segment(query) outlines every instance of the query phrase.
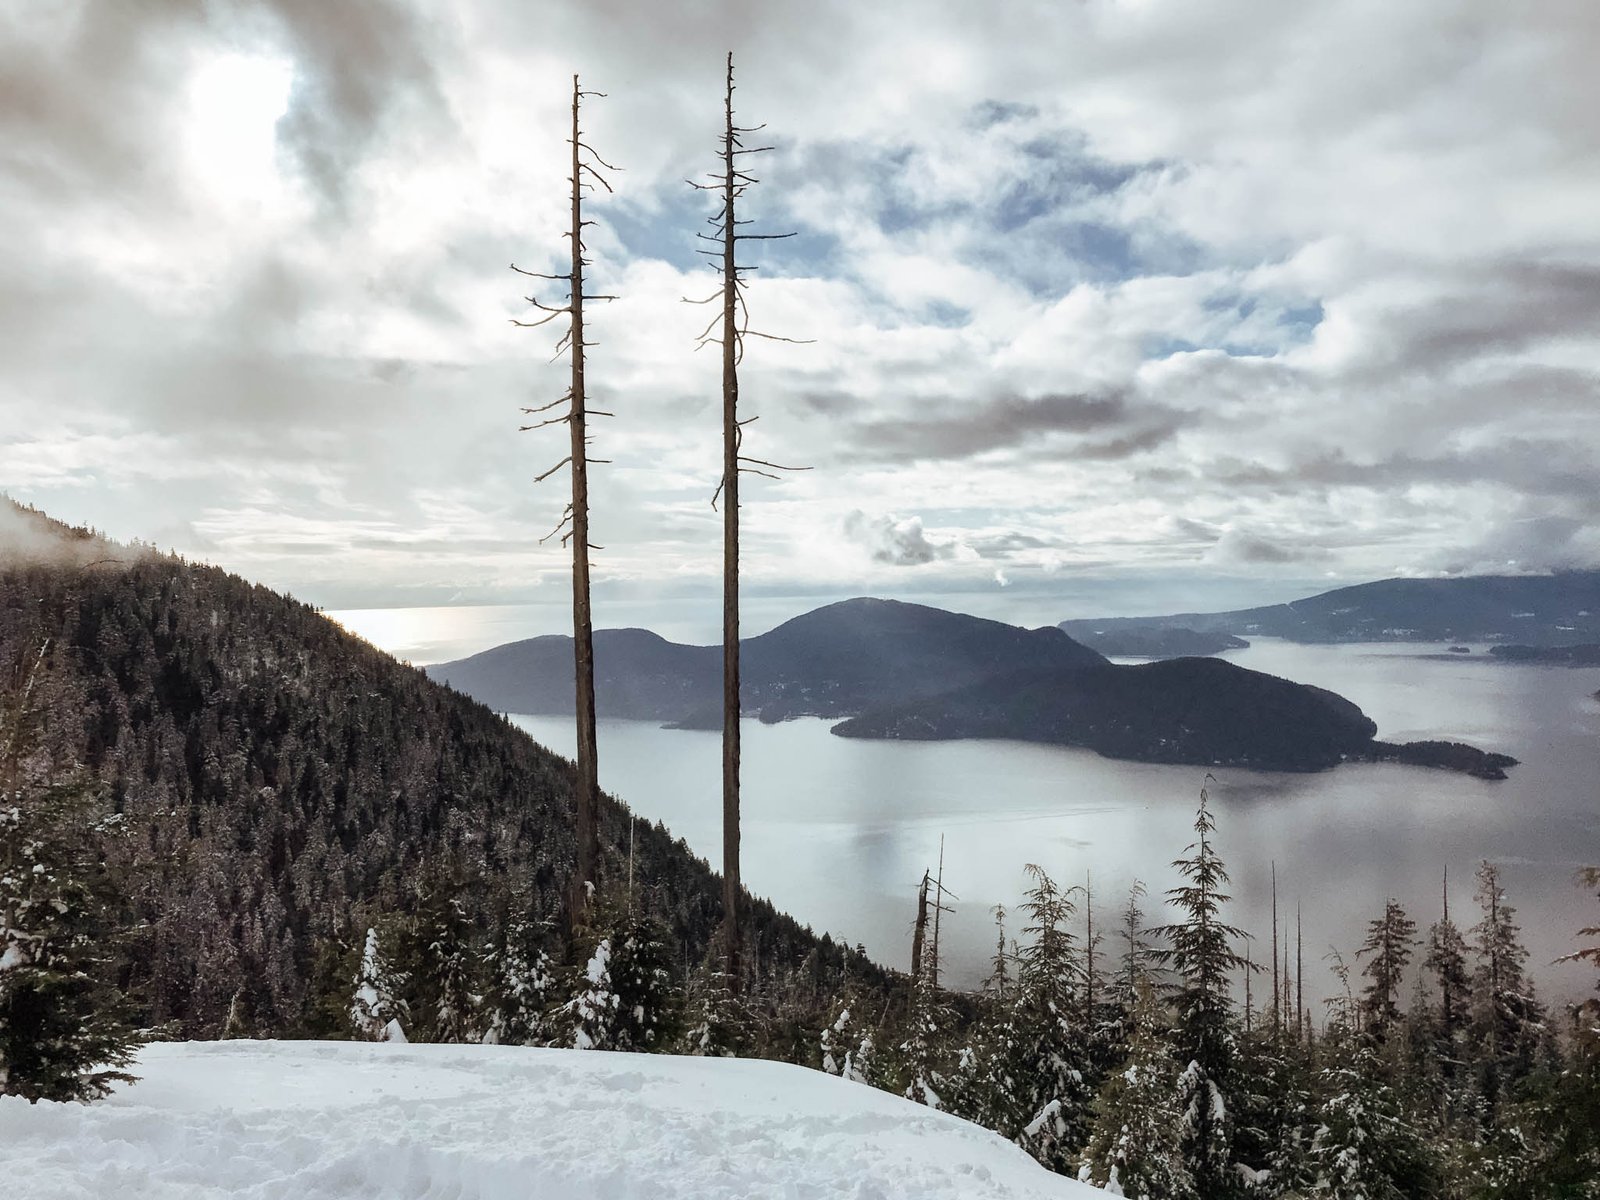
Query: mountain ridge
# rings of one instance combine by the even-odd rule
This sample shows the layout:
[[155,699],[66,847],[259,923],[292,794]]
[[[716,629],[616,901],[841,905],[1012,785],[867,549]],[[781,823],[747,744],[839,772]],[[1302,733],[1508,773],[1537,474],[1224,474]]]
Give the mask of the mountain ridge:
[[1163,631],[1187,631],[1199,635],[1272,636],[1305,643],[1334,643],[1364,641],[1507,641],[1554,646],[1600,641],[1600,570],[1571,570],[1542,575],[1490,575],[1427,579],[1392,578],[1338,588],[1288,603],[1211,613],[1189,612],[1147,617],[1074,618],[1057,625],[1072,636],[1154,636]]

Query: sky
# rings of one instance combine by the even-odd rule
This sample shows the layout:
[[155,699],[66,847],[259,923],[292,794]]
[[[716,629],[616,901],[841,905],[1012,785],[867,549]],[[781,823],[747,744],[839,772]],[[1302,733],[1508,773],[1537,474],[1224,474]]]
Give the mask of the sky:
[[533,478],[564,455],[560,428],[519,434],[522,412],[563,392],[552,327],[524,329],[530,280],[508,269],[561,270],[570,79],[606,93],[585,108],[586,140],[619,169],[589,207],[594,287],[621,297],[591,313],[590,386],[598,420],[592,487],[597,607],[713,596],[721,568],[719,360],[694,346],[714,280],[694,242],[710,205],[685,183],[714,169],[725,52],[736,54],[738,115],[771,142],[743,213],[788,240],[750,244],[752,325],[797,341],[751,343],[740,379],[750,453],[812,470],[745,484],[743,575],[750,595],[967,596],[966,608],[1028,600],[1041,619],[1244,605],[1397,574],[1532,571],[1600,564],[1600,5],[1366,0],[1094,0],[996,5],[854,0],[528,3],[517,0],[154,0],[0,3],[0,490],[63,518],[201,558],[330,608],[557,601],[570,588],[564,552],[538,540],[560,517],[566,480]]

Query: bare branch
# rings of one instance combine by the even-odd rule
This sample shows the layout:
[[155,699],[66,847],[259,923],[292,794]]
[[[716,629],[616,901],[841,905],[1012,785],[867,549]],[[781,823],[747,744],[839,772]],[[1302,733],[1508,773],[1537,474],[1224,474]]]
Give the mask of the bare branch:
[[510,322],[515,326],[526,328],[536,328],[550,322],[560,315],[560,312],[556,312],[537,321],[531,322],[527,322],[515,319],[510,319]]
[[793,344],[815,344],[816,339],[797,339],[773,335],[753,330],[744,329],[740,331],[741,336],[754,336],[762,339]]
[[569,465],[572,461],[570,454],[543,473],[535,477],[534,483],[542,482],[558,471],[563,467]]
[[572,419],[572,413],[567,413],[531,424],[519,426],[519,431],[525,432],[539,429],[551,425],[567,423]]
[[579,140],[578,145],[583,149],[589,152],[595,159],[602,166],[609,170],[618,171],[623,171],[624,169],[607,162],[594,148],[584,141]]
[[587,174],[606,189],[608,193],[614,194],[614,190],[606,179],[593,167],[586,163],[580,164],[580,170],[589,173]]
[[805,471],[815,469],[810,466],[788,466],[742,455],[738,457],[738,461],[752,463],[782,471]]
[[572,394],[570,390],[558,398],[546,404],[536,407],[525,407],[521,409],[524,414],[531,415],[548,411],[560,404],[569,402],[572,398]]
[[528,271],[518,267],[513,263],[509,266],[513,271],[526,276],[555,281],[570,281],[570,274],[552,274]]

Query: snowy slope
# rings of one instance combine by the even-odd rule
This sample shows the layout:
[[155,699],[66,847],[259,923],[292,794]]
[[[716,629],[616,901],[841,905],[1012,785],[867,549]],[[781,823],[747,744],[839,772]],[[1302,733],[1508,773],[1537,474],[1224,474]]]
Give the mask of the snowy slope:
[[411,1200],[711,1200],[736,1197],[895,1200],[1090,1198],[1105,1194],[1050,1174],[995,1134],[858,1084],[786,1064],[507,1047],[236,1041],[148,1045],[133,1069],[143,1081],[94,1106],[38,1104],[0,1096],[0,1192],[10,1200],[255,1198]]

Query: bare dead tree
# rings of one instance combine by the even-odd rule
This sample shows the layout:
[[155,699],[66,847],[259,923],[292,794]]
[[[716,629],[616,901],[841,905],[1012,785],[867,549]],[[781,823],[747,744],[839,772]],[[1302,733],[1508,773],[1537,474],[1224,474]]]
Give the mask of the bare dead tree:
[[922,974],[925,942],[928,924],[930,875],[926,870],[919,884],[917,910],[913,935],[911,968],[910,977],[914,989]]
[[1280,995],[1279,934],[1275,861],[1271,864],[1271,904],[1272,926],[1273,992],[1271,1016],[1273,1037],[1279,1037],[1282,1032]]
[[944,836],[941,835],[937,875],[934,880],[933,927],[930,968],[930,986],[936,991],[938,987],[940,963],[940,918],[943,913],[954,913],[954,909],[944,903],[946,898],[959,899],[955,894],[943,885]]
[[585,301],[612,300],[615,296],[585,293],[585,229],[595,223],[583,217],[583,199],[596,183],[611,193],[612,187],[599,169],[616,170],[584,142],[580,121],[581,101],[588,96],[604,97],[604,93],[582,90],[577,75],[573,77],[571,112],[570,207],[570,270],[556,275],[510,267],[520,275],[567,283],[566,304],[548,305],[531,295],[525,298],[542,315],[531,321],[512,320],[515,325],[535,329],[566,314],[569,326],[558,342],[553,362],[567,352],[572,368],[567,392],[547,404],[523,409],[524,414],[537,419],[520,427],[523,432],[565,423],[570,439],[568,455],[534,479],[540,483],[567,467],[571,478],[571,498],[555,528],[540,541],[544,543],[556,538],[572,552],[573,607],[577,745],[576,864],[569,901],[568,922],[573,928],[582,921],[597,881],[598,853],[597,815],[599,798],[589,551],[601,549],[590,542],[588,465],[609,461],[589,457],[588,417],[612,415],[587,407],[586,351],[593,343],[585,338]]
[[749,222],[736,218],[737,202],[758,179],[740,166],[745,157],[771,150],[771,146],[746,146],[744,139],[765,126],[744,127],[735,125],[733,104],[734,80],[733,55],[728,52],[725,82],[725,128],[719,149],[720,171],[709,173],[710,183],[689,182],[691,187],[719,195],[719,208],[708,220],[714,233],[696,235],[717,248],[698,252],[712,259],[721,276],[721,290],[698,302],[708,304],[720,298],[722,307],[697,340],[697,349],[713,343],[722,348],[723,470],[712,504],[721,499],[724,525],[723,849],[723,942],[729,986],[737,990],[740,980],[740,756],[739,539],[740,473],[776,478],[772,472],[802,470],[742,454],[743,426],[758,418],[740,418],[738,369],[748,336],[783,342],[799,341],[751,329],[745,299],[746,273],[756,268],[739,264],[737,252],[739,242],[783,239],[794,235],[740,232]]

